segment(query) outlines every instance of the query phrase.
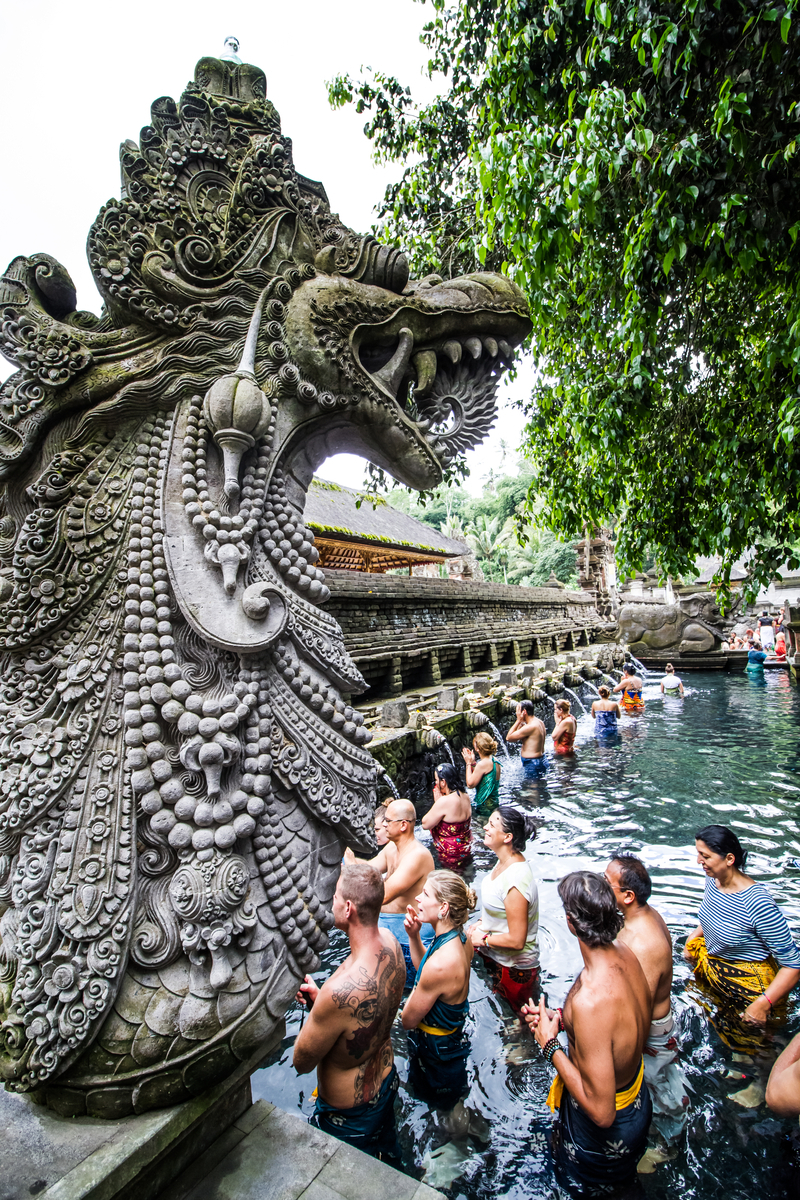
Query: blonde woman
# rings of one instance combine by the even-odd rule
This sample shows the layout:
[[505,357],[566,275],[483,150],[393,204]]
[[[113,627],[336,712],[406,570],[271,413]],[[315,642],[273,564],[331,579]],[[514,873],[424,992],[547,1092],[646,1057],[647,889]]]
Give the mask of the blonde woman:
[[466,765],[466,786],[477,789],[472,804],[475,809],[495,807],[499,804],[499,785],[501,774],[501,768],[495,757],[498,747],[497,741],[485,732],[478,732],[473,739],[473,749],[462,748],[462,756]]
[[[429,875],[421,893],[416,897],[417,909],[409,905],[405,923],[412,960],[417,970],[414,987],[402,1011],[402,1025],[407,1030],[410,1053],[409,1083],[418,1097],[441,1108],[451,1108],[467,1090],[466,1065],[470,1044],[464,1033],[464,1024],[469,1013],[468,994],[473,947],[463,931],[463,926],[477,902],[476,894],[461,877],[449,870],[436,870]],[[421,924],[426,922],[434,926],[434,939],[425,950],[420,937]]]

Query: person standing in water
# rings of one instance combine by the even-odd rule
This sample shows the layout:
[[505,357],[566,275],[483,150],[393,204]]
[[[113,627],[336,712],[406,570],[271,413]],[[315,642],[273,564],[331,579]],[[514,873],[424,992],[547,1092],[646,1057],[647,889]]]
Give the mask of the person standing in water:
[[535,992],[539,971],[538,918],[539,914],[538,893],[531,865],[523,854],[527,841],[536,838],[536,824],[532,817],[509,805],[501,805],[489,818],[484,833],[484,845],[498,857],[493,871],[481,883],[481,918],[469,928],[470,939],[482,958],[493,981],[493,992],[507,1000],[517,1015]]
[[605,871],[605,876],[611,886],[625,923],[617,939],[629,947],[637,957],[645,974],[652,998],[652,1009],[650,1029],[644,1052],[644,1076],[652,1096],[655,1124],[667,1142],[678,1136],[686,1125],[688,1100],[683,1072],[676,1064],[678,1045],[675,1035],[675,1020],[671,1004],[671,990],[673,974],[673,948],[671,935],[661,915],[648,903],[652,889],[651,879],[643,862],[633,855],[619,854],[612,859]]
[[719,998],[720,1004],[712,1022],[723,1041],[734,1049],[752,1053],[761,1048],[764,1039],[760,1032],[769,1024],[786,1021],[786,998],[800,980],[800,949],[794,942],[785,917],[764,886],[745,874],[746,855],[737,836],[729,828],[714,824],[698,830],[696,837],[697,860],[706,875],[705,893],[699,911],[699,924],[687,940],[683,956],[693,963],[695,979]]
[[635,712],[644,710],[645,704],[642,694],[643,684],[642,679],[638,676],[632,663],[627,663],[623,669],[623,676],[619,683],[613,688],[613,693],[622,691],[621,702],[622,708],[629,712]]
[[577,724],[575,717],[571,715],[571,705],[569,701],[561,699],[555,702],[555,714],[557,723],[553,731],[553,738],[554,752],[559,755],[568,755],[573,753]]
[[501,768],[495,757],[498,749],[498,743],[487,732],[478,732],[473,739],[473,749],[462,748],[462,756],[466,765],[466,778],[467,786],[476,789],[472,806],[477,810],[486,809],[499,803],[499,785],[501,774]]
[[[371,862],[381,873],[386,872],[384,898],[379,923],[382,928],[390,930],[399,941],[407,967],[407,988],[413,985],[414,969],[410,954],[404,922],[407,907],[421,889],[427,876],[435,868],[432,854],[415,836],[416,813],[413,805],[407,798],[395,799],[387,805],[385,824],[389,839],[397,854],[391,856],[394,866],[390,868],[390,856],[384,849]],[[429,941],[433,931],[426,927],[422,934]]]
[[752,639],[748,645],[748,659],[746,669],[747,671],[760,672],[763,676],[763,668],[768,656]]
[[325,1132],[397,1167],[401,1166],[393,1104],[399,1085],[389,1033],[402,998],[406,967],[399,944],[392,934],[377,926],[385,887],[378,871],[367,863],[343,866],[333,899],[334,926],[347,934],[351,953],[321,988],[307,974],[296,998],[311,1010],[294,1043],[293,1064],[299,1075],[317,1069],[317,1102],[310,1122]]
[[[463,1029],[469,1010],[468,996],[473,948],[463,932],[463,926],[477,902],[475,893],[454,871],[438,870],[431,873],[416,900],[417,908],[409,905],[406,926],[412,958],[416,968],[414,988],[404,1006],[401,1016],[403,1027],[408,1031],[409,1055],[409,1084],[419,1098],[442,1109],[450,1109],[467,1091],[466,1061],[471,1047]],[[422,920],[434,927],[435,938],[425,950],[418,934]]]
[[451,869],[460,867],[472,852],[472,807],[468,794],[461,788],[458,773],[452,764],[444,763],[436,767],[433,793],[434,803],[421,820],[422,827],[431,832],[435,848],[442,866]]
[[514,723],[506,736],[506,740],[512,742],[520,742],[520,759],[527,777],[535,777],[542,774],[547,765],[544,750],[546,731],[544,723],[536,716],[533,702],[527,699],[517,703],[517,715]]
[[591,708],[591,715],[595,721],[595,736],[602,737],[615,736],[618,731],[618,720],[621,716],[621,710],[619,704],[610,698],[610,690],[607,685],[599,685],[598,690],[600,699],[593,702]]
[[665,674],[661,681],[660,690],[663,695],[668,695],[673,697],[678,696],[682,698],[684,695],[684,688],[681,679],[675,673],[673,664],[667,663],[665,669]]
[[[559,1113],[552,1141],[557,1182],[582,1195],[606,1194],[633,1181],[645,1146],[653,1108],[644,1078],[643,1050],[650,1025],[652,1003],[648,983],[635,954],[616,938],[624,924],[611,887],[605,877],[586,870],[566,875],[558,885],[570,932],[576,935],[585,965],[568,994],[563,1012],[547,1010],[541,998],[538,1007],[526,1006],[522,1011],[547,1062],[558,1071],[547,1100],[552,1110]],[[557,1037],[562,1026],[568,1036],[569,1054],[562,1049]]]

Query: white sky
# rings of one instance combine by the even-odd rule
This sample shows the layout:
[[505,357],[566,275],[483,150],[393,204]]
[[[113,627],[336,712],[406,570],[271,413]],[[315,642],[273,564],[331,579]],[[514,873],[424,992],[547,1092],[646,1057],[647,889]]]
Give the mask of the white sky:
[[[229,0],[225,5],[198,0],[191,4],[141,2],[128,7],[90,0],[29,0],[24,4],[4,3],[0,9],[0,43],[3,47],[3,86],[7,100],[3,131],[4,186],[0,190],[0,270],[17,255],[49,252],[69,270],[78,290],[78,307],[99,312],[100,300],[86,262],[85,239],[100,206],[119,193],[118,144],[149,123],[150,102],[166,94],[178,99],[200,56],[220,54],[225,37],[232,34],[240,39],[240,57],[266,71],[269,95],[281,115],[283,131],[293,139],[297,170],[324,183],[334,210],[355,230],[366,232],[374,219],[374,208],[396,171],[374,165],[363,129],[365,118],[352,109],[330,110],[325,82],[342,71],[356,76],[364,65],[396,75],[418,95],[430,94],[431,85],[421,75],[426,57],[418,35],[431,10],[413,0],[300,0],[280,4]],[[470,454],[470,490],[477,491],[488,470],[512,469],[523,423],[520,413],[503,405],[497,429],[480,449]],[[362,463],[348,455],[326,461],[320,474],[351,486],[363,477]],[[530,391],[530,372],[522,372],[512,394]],[[0,358],[0,380],[13,368]]]

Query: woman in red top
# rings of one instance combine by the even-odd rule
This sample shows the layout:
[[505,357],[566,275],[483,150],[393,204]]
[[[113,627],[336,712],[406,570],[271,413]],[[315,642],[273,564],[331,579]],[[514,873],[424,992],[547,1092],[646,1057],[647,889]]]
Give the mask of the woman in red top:
[[434,791],[434,802],[431,808],[422,818],[422,826],[431,832],[440,863],[445,868],[456,869],[468,858],[472,850],[472,811],[470,797],[462,788],[457,770],[452,764],[443,763],[436,767]]
[[571,703],[566,700],[557,700],[555,704],[555,713],[557,720],[553,733],[554,750],[556,754],[565,755],[573,753],[577,724],[576,720],[571,714]]

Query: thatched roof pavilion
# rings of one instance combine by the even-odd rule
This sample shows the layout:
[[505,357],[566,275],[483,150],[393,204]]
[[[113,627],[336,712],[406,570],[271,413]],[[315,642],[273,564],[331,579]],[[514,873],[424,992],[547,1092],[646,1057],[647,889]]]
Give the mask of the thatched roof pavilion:
[[345,569],[373,573],[382,573],[394,569],[410,568],[419,564],[440,563],[469,554],[469,550],[465,543],[445,537],[433,528],[395,509],[380,497],[368,495],[315,477],[308,490],[304,518],[314,533],[322,568]]

